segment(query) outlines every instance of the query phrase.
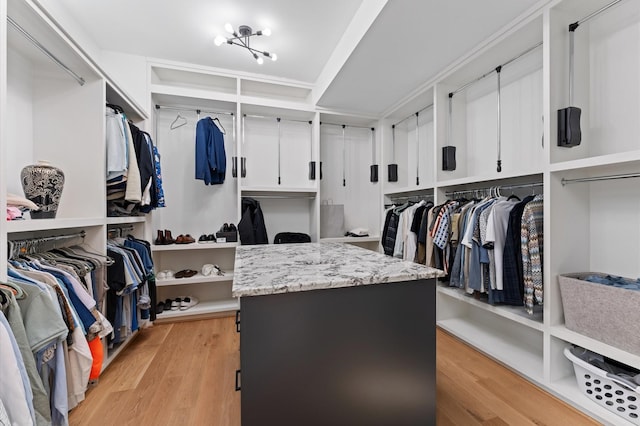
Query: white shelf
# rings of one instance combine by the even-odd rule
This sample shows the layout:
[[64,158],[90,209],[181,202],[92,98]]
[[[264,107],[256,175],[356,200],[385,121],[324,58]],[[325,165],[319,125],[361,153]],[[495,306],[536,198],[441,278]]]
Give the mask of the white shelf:
[[152,244],[151,247],[152,252],[167,251],[179,251],[202,250],[225,249],[238,247],[239,243],[238,242],[218,243],[197,243],[185,244],[181,244],[159,245]]
[[104,225],[104,218],[77,218],[73,219],[32,219],[7,221],[7,232],[10,233],[48,230],[61,229],[83,228],[84,227],[100,226]]
[[456,179],[446,180],[442,180],[437,183],[438,188],[454,187],[463,185],[495,181],[502,181],[509,179],[523,178],[523,180],[528,182],[533,181],[541,181],[543,170],[529,170],[527,171],[519,171],[508,173],[502,173],[493,175],[479,176],[473,176]]
[[198,88],[179,87],[175,86],[159,84],[151,84],[150,91],[152,95],[157,94],[164,95],[179,96],[184,98],[203,99],[215,99],[219,101],[234,103],[238,100],[236,94],[222,92],[218,91],[198,89]]
[[426,192],[431,191],[433,194],[434,184],[428,185],[416,186],[397,188],[389,188],[389,191],[385,191],[384,195],[392,199],[395,196],[404,196],[402,195],[409,196],[415,195],[417,196],[422,195]]
[[551,383],[548,388],[554,395],[577,407],[604,424],[610,425],[623,426],[627,425],[631,426],[633,423],[625,421],[622,417],[615,414],[591,400],[581,392],[577,385],[575,376],[572,375]]
[[241,187],[240,189],[243,195],[249,195],[246,193],[253,193],[261,195],[265,195],[280,196],[284,195],[293,196],[316,196],[318,189],[316,188],[307,188],[285,187]]
[[538,352],[523,346],[521,342],[514,342],[507,339],[507,336],[496,334],[494,330],[484,328],[479,324],[473,321],[461,318],[445,319],[436,322],[438,326],[473,346],[482,352],[513,369],[520,374],[539,384],[543,381],[543,368],[542,347]]
[[640,150],[635,151],[625,152],[599,156],[567,161],[552,163],[550,167],[550,171],[553,172],[575,170],[595,168],[635,162],[640,162]]
[[280,99],[271,99],[259,96],[239,95],[239,103],[246,105],[250,105],[273,108],[285,109],[297,111],[304,111],[310,113],[314,113],[316,109],[314,105],[310,103]]
[[215,275],[205,276],[199,273],[192,277],[186,278],[156,279],[156,286],[160,287],[163,286],[172,286],[190,284],[210,283],[219,282],[225,282],[232,281],[234,276],[233,272],[225,272],[223,276]]
[[343,237],[325,238],[321,238],[319,242],[325,242],[346,243],[357,243],[378,242],[381,238],[378,236],[371,236],[369,237]]
[[195,316],[203,316],[211,314],[215,314],[239,310],[239,299],[227,299],[229,300],[211,301],[201,301],[196,305],[186,310],[164,311],[156,316],[156,322],[160,322],[167,319],[184,318]]
[[640,366],[640,356],[614,347],[602,342],[570,330],[563,325],[550,327],[551,335],[560,339],[592,351],[604,356],[611,358],[628,365],[637,367]]
[[144,223],[146,220],[146,216],[131,216],[129,217],[107,217],[106,222],[109,225],[125,224],[140,223]]
[[439,293],[481,309],[539,331],[543,331],[543,313],[542,309],[534,311],[533,315],[528,315],[522,306],[494,305],[478,300],[468,295],[462,290],[455,288],[438,285],[437,290]]

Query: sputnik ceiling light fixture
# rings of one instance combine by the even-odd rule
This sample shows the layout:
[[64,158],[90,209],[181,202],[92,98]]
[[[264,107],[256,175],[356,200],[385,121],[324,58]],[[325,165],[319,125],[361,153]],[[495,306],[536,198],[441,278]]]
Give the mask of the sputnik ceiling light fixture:
[[236,31],[230,23],[226,23],[224,29],[233,36],[231,37],[227,37],[219,35],[215,38],[214,42],[218,47],[225,43],[239,46],[248,50],[253,57],[259,64],[263,64],[264,60],[263,57],[267,57],[275,61],[277,60],[277,54],[259,50],[250,47],[250,38],[254,36],[270,36],[272,31],[268,28],[260,31],[254,31],[249,25],[240,25]]

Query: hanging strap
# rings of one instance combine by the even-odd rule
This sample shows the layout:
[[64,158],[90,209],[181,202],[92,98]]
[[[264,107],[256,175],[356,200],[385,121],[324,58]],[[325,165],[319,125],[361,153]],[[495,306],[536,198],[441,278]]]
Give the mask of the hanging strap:
[[415,112],[416,122],[416,185],[419,185],[419,140],[420,142],[419,133],[419,112]]
[[502,66],[496,67],[497,81],[497,172],[502,172],[501,149],[501,79],[501,70]]
[[281,118],[278,117],[277,119],[276,117],[278,129],[278,159],[277,163],[278,169],[278,185],[282,184],[281,183],[281,127],[280,122],[281,124]]
[[342,124],[342,133],[343,163],[342,171],[343,183],[343,187],[346,187],[346,177],[345,173],[346,165],[346,156],[345,131],[346,125]]

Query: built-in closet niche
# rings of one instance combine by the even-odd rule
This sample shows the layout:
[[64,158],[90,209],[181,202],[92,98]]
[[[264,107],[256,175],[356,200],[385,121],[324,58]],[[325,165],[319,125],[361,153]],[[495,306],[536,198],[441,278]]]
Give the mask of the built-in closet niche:
[[6,125],[2,159],[3,165],[4,183],[8,192],[23,195],[20,179],[20,172],[23,167],[44,160],[61,169],[65,175],[65,183],[56,219],[91,218],[102,218],[105,213],[105,177],[103,168],[94,166],[105,164],[104,133],[104,115],[105,87],[102,79],[63,39],[61,35],[54,30],[24,2],[10,1],[8,5],[8,18],[37,40],[75,75],[71,75],[37,48],[11,23],[7,23],[7,115],[4,121]]
[[[378,153],[378,131],[373,122],[361,121],[351,121],[344,124],[339,117],[325,116],[320,119],[320,159],[322,163],[322,176],[320,183],[321,204],[337,206],[326,209],[321,206],[321,227],[323,223],[327,224],[332,219],[322,219],[322,215],[330,215],[328,209],[333,209],[339,212],[342,206],[344,213],[344,232],[360,228],[366,228],[370,237],[378,237],[380,233],[379,229],[380,213],[379,205],[380,199],[380,186],[384,177],[383,170]],[[371,182],[371,166],[378,163],[378,182]],[[337,238],[345,236],[326,233],[330,230],[321,228],[321,235],[327,238]]]
[[302,189],[316,188],[316,181],[309,179],[309,163],[313,157],[313,121],[315,114],[310,112],[286,111],[258,108],[243,106],[240,126],[242,135],[241,144],[242,157],[246,163],[246,174],[241,179],[242,188],[274,188],[281,189],[285,188]]
[[[542,17],[536,17],[515,30],[516,34],[498,39],[485,53],[471,58],[458,69],[439,82],[436,87],[436,95],[438,106],[438,158],[437,179],[441,182],[467,178],[471,179],[493,177],[498,178],[540,172],[546,163],[543,114],[543,70]],[[445,146],[456,146],[457,168],[452,171],[443,171],[441,149]],[[498,92],[498,68],[500,79],[500,89]],[[501,160],[499,172],[497,160]]]
[[[157,209],[152,220],[154,230],[170,230],[174,239],[181,234],[190,234],[196,239],[203,234],[215,234],[224,223],[236,223],[237,215],[237,179],[232,176],[232,160],[236,153],[236,103],[180,98],[155,94],[152,98],[154,117],[154,141],[161,156],[162,178],[166,207]],[[195,153],[196,127],[199,119],[211,117],[224,134],[224,140],[226,159],[226,176],[223,184],[205,185],[204,181],[195,179]]]
[[636,159],[640,157],[640,146],[637,140],[640,129],[640,82],[638,78],[640,74],[640,2],[624,0],[578,26],[575,31],[574,80],[574,106],[581,108],[581,142],[579,146],[567,148],[557,146],[557,127],[556,118],[557,110],[569,106],[569,25],[584,18],[610,3],[610,0],[587,1],[565,1],[551,9],[550,20],[552,43],[550,48],[551,74],[551,103],[552,125],[551,164],[565,161],[594,159],[599,162],[610,163],[631,158]]
[[[381,168],[381,181],[384,181],[385,193],[411,191],[418,189],[429,188],[433,186],[435,177],[434,144],[435,145],[433,87],[388,117],[382,122],[385,126],[383,140],[384,164]],[[397,180],[390,179],[389,165],[395,164],[397,168]]]

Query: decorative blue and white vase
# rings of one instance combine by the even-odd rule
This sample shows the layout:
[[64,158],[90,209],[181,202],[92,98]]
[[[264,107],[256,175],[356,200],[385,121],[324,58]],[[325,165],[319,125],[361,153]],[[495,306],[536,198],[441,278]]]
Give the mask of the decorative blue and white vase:
[[55,218],[60,201],[65,180],[64,174],[62,170],[51,165],[45,161],[39,161],[34,165],[29,165],[24,167],[21,172],[21,181],[25,197],[36,204],[40,209],[30,213],[32,219],[38,219]]

